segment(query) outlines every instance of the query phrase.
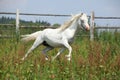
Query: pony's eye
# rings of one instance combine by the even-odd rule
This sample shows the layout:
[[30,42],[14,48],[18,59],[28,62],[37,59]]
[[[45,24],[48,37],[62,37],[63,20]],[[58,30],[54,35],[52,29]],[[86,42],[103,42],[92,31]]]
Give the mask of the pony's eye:
[[82,23],[84,23],[84,20],[81,20]]

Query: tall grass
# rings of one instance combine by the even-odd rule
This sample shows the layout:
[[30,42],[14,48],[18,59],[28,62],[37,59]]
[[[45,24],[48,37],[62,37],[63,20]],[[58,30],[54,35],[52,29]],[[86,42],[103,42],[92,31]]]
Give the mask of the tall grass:
[[45,55],[41,54],[41,50],[45,47],[43,46],[41,46],[36,49],[27,57],[25,61],[21,61],[20,59],[24,56],[25,53],[32,44],[32,42],[30,42],[26,44],[20,43],[22,42],[17,42],[16,39],[0,39],[0,79],[3,80],[119,80],[120,78],[120,42],[119,44],[120,39],[120,35],[119,33],[115,33],[114,37],[113,34],[109,33],[103,33],[99,36],[100,37],[93,42],[89,42],[89,38],[85,38],[77,37],[72,45],[73,49],[72,55],[72,59],[70,62],[66,60],[65,55],[69,53],[68,52],[67,50],[62,54],[53,62],[51,60],[52,56],[53,56],[57,53],[58,49],[53,50],[49,52],[48,53],[50,61],[45,61],[44,56]]

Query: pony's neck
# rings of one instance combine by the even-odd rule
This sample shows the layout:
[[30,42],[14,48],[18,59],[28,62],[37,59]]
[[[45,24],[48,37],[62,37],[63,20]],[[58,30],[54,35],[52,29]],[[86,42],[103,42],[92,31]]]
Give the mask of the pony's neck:
[[67,29],[70,29],[76,31],[78,26],[78,24],[77,20],[74,20],[70,27]]
[[78,24],[77,20],[74,20],[70,27],[66,29],[66,31],[70,31],[70,34],[68,33],[71,37],[74,37],[74,34],[75,36],[77,29],[78,31],[77,27],[78,29]]

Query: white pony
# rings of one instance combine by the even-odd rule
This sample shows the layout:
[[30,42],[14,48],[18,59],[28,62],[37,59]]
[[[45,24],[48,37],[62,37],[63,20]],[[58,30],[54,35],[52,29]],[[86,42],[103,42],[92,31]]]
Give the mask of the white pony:
[[29,35],[22,36],[25,38],[22,38],[22,41],[28,41],[36,39],[35,40],[35,41],[31,48],[30,48],[26,54],[22,59],[23,60],[27,57],[30,52],[32,51],[38,46],[42,44],[43,45],[47,47],[44,49],[43,49],[42,53],[46,54],[45,55],[45,59],[48,60],[48,57],[46,53],[47,52],[50,50],[54,49],[56,47],[60,47],[60,49],[55,57],[53,57],[53,60],[59,55],[67,48],[69,50],[69,54],[67,55],[66,56],[68,60],[71,60],[71,57],[72,47],[69,45],[73,42],[75,34],[78,29],[78,26],[80,26],[84,29],[89,30],[90,27],[89,27],[87,15],[84,13],[80,13],[82,14],[78,14],[74,16],[72,16],[72,17],[69,21],[65,22],[62,26],[61,24],[61,27],[54,29],[45,29],[42,31],[38,31]]

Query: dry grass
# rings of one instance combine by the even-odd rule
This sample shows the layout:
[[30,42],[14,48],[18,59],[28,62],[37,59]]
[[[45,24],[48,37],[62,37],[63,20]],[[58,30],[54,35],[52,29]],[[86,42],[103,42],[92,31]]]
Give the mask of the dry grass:
[[[76,42],[72,45],[73,49],[72,57],[72,61],[70,61],[70,62],[66,60],[65,56],[68,52],[67,50],[61,55],[53,62],[51,60],[47,61],[45,61],[44,56],[43,54],[40,54],[40,51],[43,46],[38,48],[30,54],[26,60],[24,62],[20,60],[31,45],[31,43],[26,44],[24,45],[20,43],[15,43],[15,41],[13,40],[0,40],[2,46],[0,46],[0,70],[0,76],[1,80],[18,80],[41,80],[39,79],[46,80],[90,80],[118,80],[120,79],[119,75],[120,77],[120,45],[116,44],[115,42],[111,44],[112,43],[107,43],[103,41],[97,41],[91,42],[87,39],[85,39],[81,41],[80,40],[76,40]],[[53,50],[48,53],[50,60],[52,56],[56,54],[57,50],[57,49]],[[1,42],[5,41],[4,42],[4,43]]]

